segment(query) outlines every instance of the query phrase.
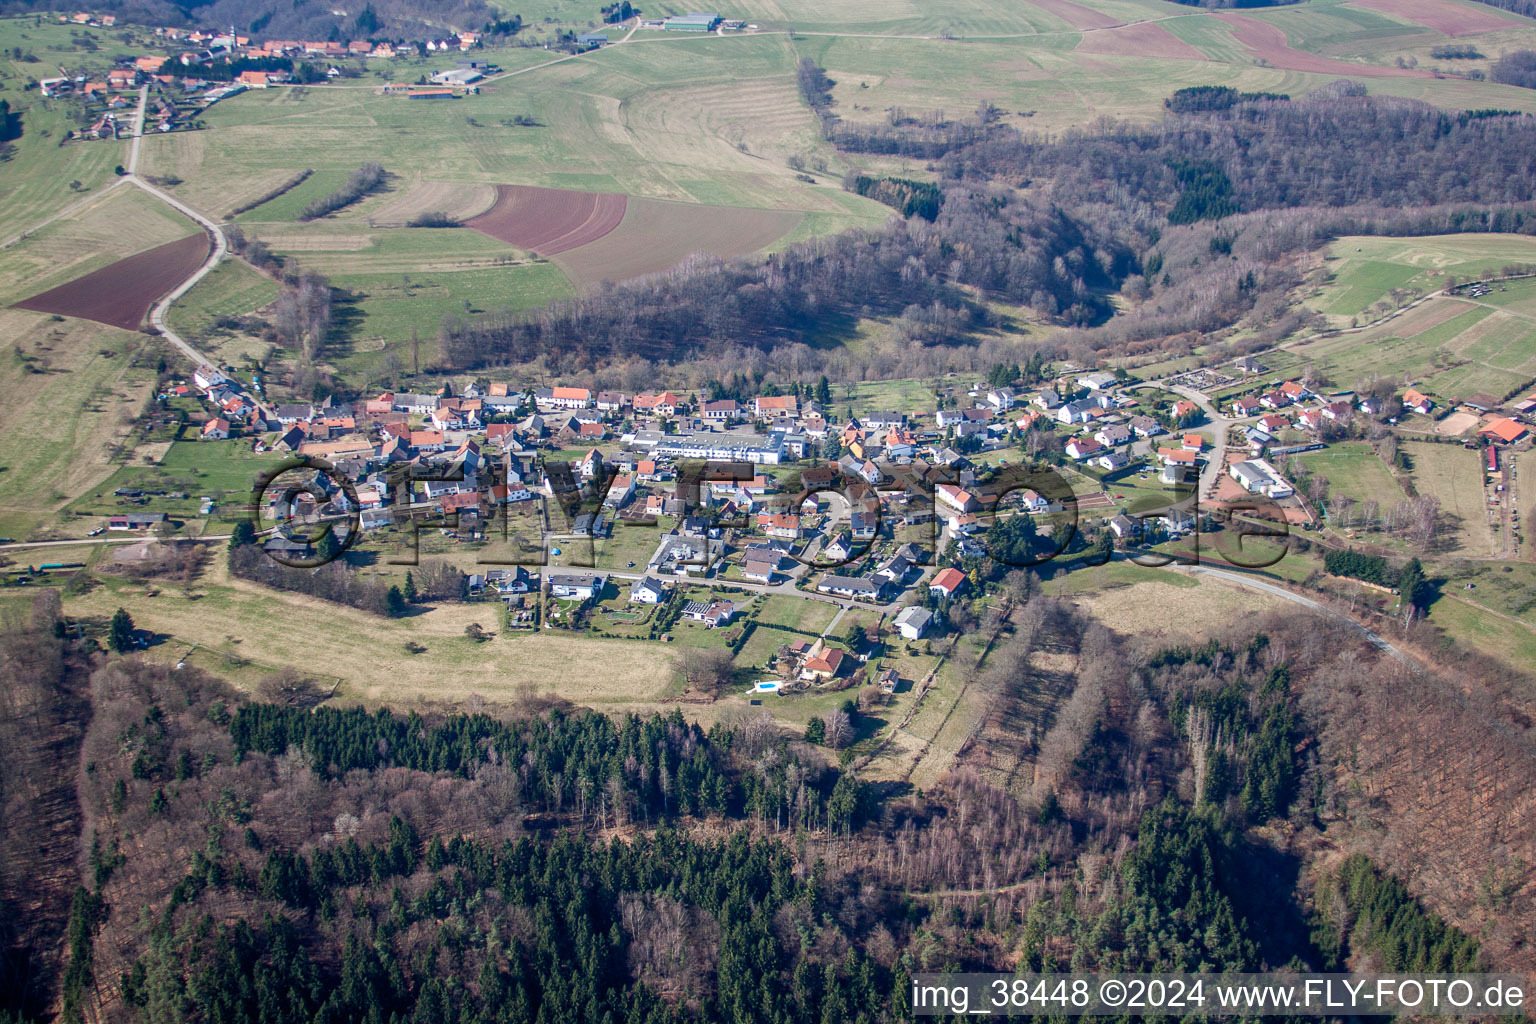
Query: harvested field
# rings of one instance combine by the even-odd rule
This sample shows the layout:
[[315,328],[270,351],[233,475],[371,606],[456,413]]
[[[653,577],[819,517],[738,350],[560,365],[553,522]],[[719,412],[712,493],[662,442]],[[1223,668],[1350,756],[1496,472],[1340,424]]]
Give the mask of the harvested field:
[[555,261],[579,287],[592,287],[604,281],[620,281],[672,269],[693,254],[706,253],[725,258],[747,255],[767,247],[796,227],[804,214],[798,212],[698,205],[632,198],[618,227],[597,240],[565,252]]
[[1162,26],[1150,23],[1138,23],[1084,33],[1076,49],[1081,52],[1116,55],[1199,60],[1208,60],[1207,56],[1193,46],[1179,39]]
[[371,213],[372,222],[380,226],[403,226],[416,217],[433,212],[441,212],[453,219],[462,222],[485,214],[496,204],[498,197],[495,187],[483,183],[418,182],[402,193],[392,195],[386,202]]
[[1349,0],[1349,5],[1366,8],[1414,22],[1450,36],[1460,36],[1515,27],[1521,23],[1500,16],[1490,9],[1481,9],[1469,4],[1454,3],[1449,0]]
[[128,330],[137,330],[154,303],[192,274],[209,254],[209,239],[200,233],[144,251],[13,305],[18,308],[91,320]]
[[499,185],[495,202],[488,211],[466,222],[466,226],[523,249],[545,256],[552,256],[596,241],[618,228],[625,217],[627,198],[621,195],[518,185]]
[[1114,27],[1123,23],[1119,20],[1108,14],[1068,0],[1029,0],[1032,4],[1065,21],[1075,29],[1100,29]]
[[1292,48],[1284,31],[1277,26],[1246,16],[1222,12],[1212,15],[1231,26],[1235,38],[1254,56],[1277,68],[1312,73],[1366,77],[1434,77],[1430,71],[1351,63],[1321,56]]

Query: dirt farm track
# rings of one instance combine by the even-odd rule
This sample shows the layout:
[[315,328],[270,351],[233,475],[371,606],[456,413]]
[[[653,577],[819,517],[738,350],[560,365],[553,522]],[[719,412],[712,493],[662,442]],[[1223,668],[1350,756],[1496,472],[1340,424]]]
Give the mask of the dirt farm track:
[[155,302],[190,276],[210,253],[210,243],[208,235],[197,233],[136,254],[14,304],[16,308],[86,319],[129,330],[137,330]]

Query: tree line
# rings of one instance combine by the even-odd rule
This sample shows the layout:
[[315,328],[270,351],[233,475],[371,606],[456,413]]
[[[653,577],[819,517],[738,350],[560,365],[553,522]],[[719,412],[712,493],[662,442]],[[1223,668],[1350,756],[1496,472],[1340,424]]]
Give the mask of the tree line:
[[299,211],[298,220],[305,222],[325,216],[360,200],[381,187],[385,180],[385,171],[382,165],[376,162],[366,162],[350,174],[346,183],[338,190],[308,203]]

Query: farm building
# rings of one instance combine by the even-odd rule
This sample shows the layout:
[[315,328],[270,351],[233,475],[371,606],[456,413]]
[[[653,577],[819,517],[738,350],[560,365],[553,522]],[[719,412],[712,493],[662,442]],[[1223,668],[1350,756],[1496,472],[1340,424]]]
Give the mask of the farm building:
[[665,19],[662,24],[663,30],[668,31],[697,32],[711,32],[717,27],[722,19],[720,15],[715,13],[689,13],[689,14]]
[[454,69],[436,73],[431,78],[432,82],[439,85],[466,86],[484,77],[481,71],[472,67],[460,67]]
[[576,41],[578,46],[587,47],[600,47],[607,44],[608,40],[608,35],[604,32],[592,32],[578,35]]
[[457,94],[452,88],[420,88],[412,90],[407,93],[407,99],[421,99],[425,100],[455,98]]
[[1486,435],[1496,442],[1510,444],[1517,442],[1526,436],[1528,432],[1526,425],[1510,418],[1498,418],[1491,421],[1479,431],[1479,434]]

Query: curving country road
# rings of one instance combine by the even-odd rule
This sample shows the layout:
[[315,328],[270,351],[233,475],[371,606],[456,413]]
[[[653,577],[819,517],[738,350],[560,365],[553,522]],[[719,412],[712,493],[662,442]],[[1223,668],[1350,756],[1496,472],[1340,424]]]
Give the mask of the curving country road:
[[166,340],[176,347],[197,367],[215,365],[214,361],[194,347],[171,328],[166,321],[166,315],[172,305],[212,271],[229,250],[227,240],[219,225],[191,207],[141,178],[137,174],[140,146],[145,125],[148,87],[144,85],[140,91],[135,131],[131,144],[127,173],[124,178],[197,223],[212,237],[213,245],[209,255],[193,274],[155,304],[149,314],[150,322]]

